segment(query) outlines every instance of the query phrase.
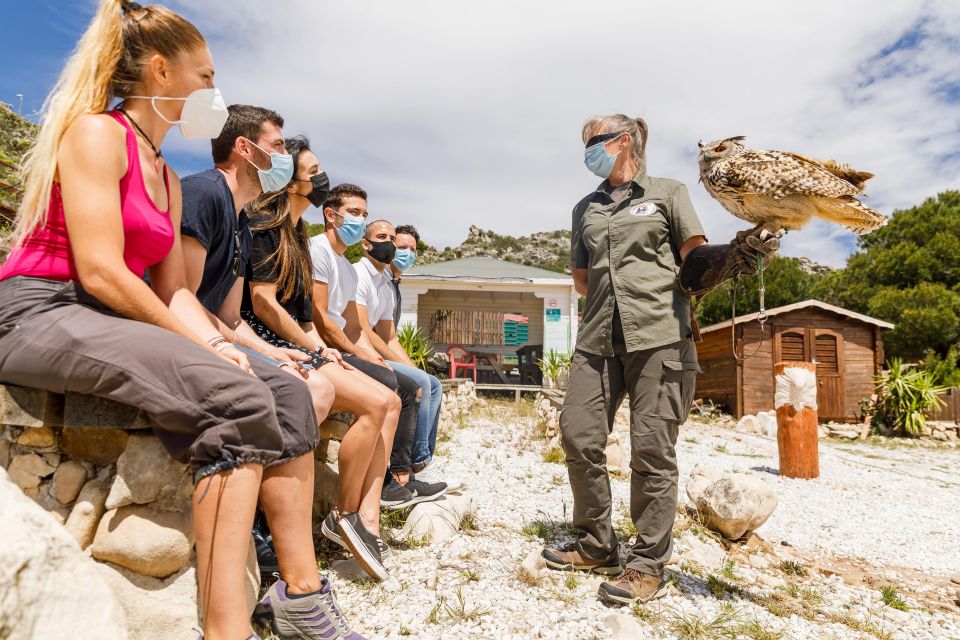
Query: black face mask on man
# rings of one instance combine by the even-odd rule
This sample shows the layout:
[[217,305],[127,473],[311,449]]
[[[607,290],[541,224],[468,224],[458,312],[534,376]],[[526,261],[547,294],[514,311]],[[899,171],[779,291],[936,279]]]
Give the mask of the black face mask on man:
[[330,181],[325,171],[311,177],[309,181],[312,186],[312,190],[305,196],[314,207],[322,207],[329,193]]
[[396,253],[396,248],[393,242],[388,240],[389,241],[377,242],[368,241],[372,248],[368,252],[371,258],[382,264],[388,264],[392,262]]

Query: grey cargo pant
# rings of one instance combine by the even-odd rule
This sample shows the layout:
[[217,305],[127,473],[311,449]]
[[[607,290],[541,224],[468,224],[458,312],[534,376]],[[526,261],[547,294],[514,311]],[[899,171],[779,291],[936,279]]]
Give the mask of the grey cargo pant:
[[628,353],[622,343],[614,342],[614,356],[607,357],[576,351],[573,358],[568,388],[560,418],[560,432],[574,498],[573,523],[579,532],[577,551],[596,560],[617,557],[619,544],[611,522],[612,498],[604,451],[617,411],[625,396],[629,396],[631,456],[631,516],[637,531],[637,538],[627,558],[627,567],[659,577],[672,551],[672,529],[676,513],[678,477],[675,449],[679,426],[687,417],[693,399],[698,368],[696,350],[692,340],[684,340],[667,346]]

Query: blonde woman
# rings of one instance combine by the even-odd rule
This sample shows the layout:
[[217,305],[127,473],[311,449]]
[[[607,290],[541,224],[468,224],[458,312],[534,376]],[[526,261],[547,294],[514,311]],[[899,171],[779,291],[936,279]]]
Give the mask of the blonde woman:
[[[0,271],[0,382],[36,387],[59,393],[70,391],[106,397],[143,408],[172,457],[192,465],[197,481],[193,504],[198,573],[205,635],[210,640],[254,638],[245,601],[245,564],[263,467],[278,458],[283,443],[269,388],[252,375],[249,362],[210,321],[194,295],[186,287],[179,234],[181,211],[180,183],[163,159],[159,146],[173,123],[190,138],[215,138],[224,124],[226,108],[213,84],[214,66],[202,35],[192,24],[165,8],[115,0],[101,0],[96,14],[49,97],[41,130],[24,166],[26,187],[17,222],[16,244]],[[322,637],[349,637],[329,590],[316,601],[336,632]],[[122,109],[108,110],[115,98],[124,98]],[[311,402],[303,385],[303,403]]]

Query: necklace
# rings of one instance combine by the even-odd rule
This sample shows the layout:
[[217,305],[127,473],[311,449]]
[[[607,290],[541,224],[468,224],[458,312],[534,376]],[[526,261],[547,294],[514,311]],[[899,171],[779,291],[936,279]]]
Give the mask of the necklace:
[[148,144],[155,154],[155,158],[158,162],[162,157],[162,153],[154,144],[148,136],[134,119],[126,110],[121,108],[120,112],[124,114],[129,120],[136,130]]

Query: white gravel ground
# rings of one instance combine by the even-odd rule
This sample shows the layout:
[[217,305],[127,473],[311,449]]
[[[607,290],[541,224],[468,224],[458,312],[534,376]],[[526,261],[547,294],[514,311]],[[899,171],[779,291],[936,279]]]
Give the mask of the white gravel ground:
[[[538,585],[521,581],[520,562],[543,543],[522,529],[528,524],[545,520],[568,521],[572,500],[564,466],[542,461],[542,442],[533,438],[534,418],[520,417],[507,404],[478,410],[442,447],[448,475],[462,479],[475,502],[478,531],[462,533],[446,543],[395,551],[387,562],[395,581],[387,584],[355,583],[333,576],[341,605],[357,630],[369,638],[418,638],[436,640],[467,638],[581,640],[600,638],[721,638],[720,631],[694,635],[683,631],[698,623],[702,628],[719,614],[729,613],[742,623],[755,620],[754,636],[745,629],[736,637],[813,639],[826,638],[955,638],[960,639],[960,615],[930,611],[908,599],[909,613],[885,607],[876,589],[846,586],[840,578],[814,574],[800,580],[737,561],[734,581],[760,594],[787,590],[787,583],[816,594],[818,611],[848,622],[815,622],[798,616],[778,617],[754,602],[728,595],[723,600],[711,595],[703,578],[687,572],[683,539],[677,546],[681,561],[671,572],[679,590],[634,615],[628,608],[606,608],[595,597],[600,578],[541,571]],[[950,575],[960,569],[960,517],[958,506],[957,451],[889,450],[861,445],[823,445],[819,481],[786,480],[765,469],[776,468],[776,442],[765,438],[689,423],[682,429],[678,450],[682,479],[697,462],[752,471],[769,480],[781,496],[779,507],[759,534],[776,543],[786,539],[794,553],[807,549],[814,558],[818,548],[831,555],[861,556],[876,561]],[[628,502],[628,480],[613,480],[619,514]],[[610,631],[619,624],[637,625],[626,631]]]

